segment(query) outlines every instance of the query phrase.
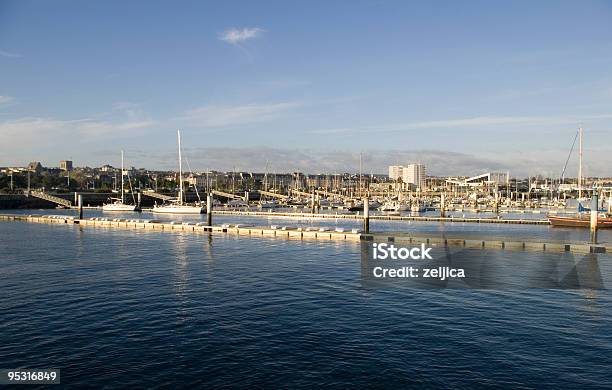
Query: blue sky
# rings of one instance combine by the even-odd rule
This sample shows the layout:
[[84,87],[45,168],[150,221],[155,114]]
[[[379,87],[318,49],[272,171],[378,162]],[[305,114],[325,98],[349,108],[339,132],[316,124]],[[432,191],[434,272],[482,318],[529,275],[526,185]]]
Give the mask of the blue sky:
[[175,129],[182,128],[185,151],[193,168],[263,170],[267,163],[277,171],[355,171],[361,151],[368,171],[385,172],[385,164],[424,161],[433,174],[474,174],[486,169],[507,170],[517,174],[560,174],[578,125],[585,127],[585,164],[588,175],[609,175],[612,161],[612,3],[583,1],[449,2],[365,1],[308,2],[148,2],[0,1],[0,166],[24,164],[34,159],[55,167],[60,159],[71,158],[79,165],[117,164],[121,147],[133,165],[155,168],[175,168]]

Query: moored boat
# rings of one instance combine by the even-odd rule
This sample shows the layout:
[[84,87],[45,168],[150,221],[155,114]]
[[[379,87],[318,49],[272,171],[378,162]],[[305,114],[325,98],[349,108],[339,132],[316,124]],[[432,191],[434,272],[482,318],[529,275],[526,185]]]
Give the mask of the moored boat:
[[129,212],[140,211],[140,209],[135,205],[125,204],[119,199],[112,203],[106,204],[103,205],[102,210],[105,211]]
[[[590,228],[590,215],[586,215],[568,216],[549,216],[548,219],[552,226],[561,227],[571,227]],[[612,228],[612,217],[602,216],[598,217],[597,226],[598,229],[607,228]]]
[[180,214],[204,214],[206,211],[202,203],[194,205],[186,204],[183,186],[182,161],[181,152],[181,142],[180,131],[177,131],[178,147],[179,171],[179,193],[177,198],[172,200],[167,204],[158,205],[156,204],[152,210],[153,213]]
[[[102,209],[104,211],[129,212],[140,211],[139,205],[133,204],[125,204],[125,197],[124,178],[125,174],[124,165],[124,155],[122,149],[121,154],[121,198],[110,198],[114,202],[106,204],[103,204]],[[135,204],[136,203],[134,198],[133,200]],[[133,197],[133,190],[132,192],[132,199]],[[130,189],[131,187],[131,181],[130,183]]]

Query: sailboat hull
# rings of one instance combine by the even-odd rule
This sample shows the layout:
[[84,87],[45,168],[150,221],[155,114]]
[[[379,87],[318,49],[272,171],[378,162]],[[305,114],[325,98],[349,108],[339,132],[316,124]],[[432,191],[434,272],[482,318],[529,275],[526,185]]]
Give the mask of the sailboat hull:
[[[580,217],[551,216],[549,216],[549,221],[552,226],[561,227],[569,227],[590,228],[590,218]],[[607,228],[612,228],[612,218],[598,218],[597,229]]]
[[133,205],[121,204],[105,204],[107,205],[103,205],[102,209],[103,211],[116,212],[129,212],[140,211],[137,206]]
[[205,214],[206,210],[202,207],[195,206],[181,205],[170,205],[168,206],[159,206],[154,207],[152,211],[153,213],[170,214]]

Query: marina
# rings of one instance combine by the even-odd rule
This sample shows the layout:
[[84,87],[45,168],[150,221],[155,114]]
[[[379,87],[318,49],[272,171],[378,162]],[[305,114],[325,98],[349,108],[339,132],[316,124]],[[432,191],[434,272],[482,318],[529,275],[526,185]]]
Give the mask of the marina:
[[60,215],[14,215],[0,214],[0,221],[4,221],[76,225],[88,227],[97,227],[127,229],[141,229],[159,231],[202,233],[223,233],[254,237],[275,237],[293,239],[313,239],[336,240],[396,242],[415,243],[425,243],[434,245],[452,245],[472,248],[491,249],[526,250],[585,253],[612,253],[612,245],[602,244],[590,244],[582,242],[523,240],[501,239],[490,240],[471,237],[463,237],[459,234],[444,234],[440,235],[416,233],[394,232],[366,233],[356,227],[352,229],[339,227],[314,226],[302,227],[286,225],[255,226],[243,223],[232,224],[210,225],[203,222],[169,221],[98,217],[93,217],[86,219],[79,219],[72,216]]
[[0,386],[75,389],[284,389],[299,390],[392,389],[526,389],[595,390],[612,388],[612,75],[612,2],[589,0],[578,2],[272,2],[154,1],[105,2],[0,0],[0,336]]

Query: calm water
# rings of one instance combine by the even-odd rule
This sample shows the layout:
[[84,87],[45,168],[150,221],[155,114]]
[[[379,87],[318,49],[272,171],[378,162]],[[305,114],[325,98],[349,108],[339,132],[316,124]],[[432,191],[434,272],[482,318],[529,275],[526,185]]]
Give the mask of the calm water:
[[[612,294],[610,290],[586,290],[506,289],[502,290],[370,288],[361,284],[359,244],[347,242],[295,241],[231,236],[87,228],[70,225],[53,225],[0,222],[0,367],[62,368],[62,384],[76,389],[85,386],[131,387],[315,387],[417,387],[470,388],[494,385],[516,388],[597,388],[610,386],[612,358]],[[550,256],[539,252],[500,252],[494,256],[520,256],[522,261],[539,262]],[[612,281],[612,257],[598,257],[602,280]]]
[[[458,222],[446,223],[415,221],[397,221],[371,220],[370,227],[372,231],[407,232],[444,235],[448,237],[457,236],[464,238],[531,240],[546,240],[570,242],[586,242],[590,240],[588,229],[555,227],[543,225],[494,224],[464,223]],[[314,218],[290,218],[270,215],[270,217],[250,216],[214,215],[213,224],[234,223],[246,223],[258,226],[268,226],[272,225],[285,226],[327,226],[351,228],[362,228],[362,220],[346,219]],[[133,213],[102,212],[101,210],[84,210],[84,218],[93,217],[155,219],[166,221],[190,221],[195,222],[206,221],[206,215],[174,215],[154,214],[149,212]],[[61,214],[77,216],[77,210],[48,210],[0,210],[0,214]],[[612,244],[612,229],[603,229],[598,232],[598,243]]]

